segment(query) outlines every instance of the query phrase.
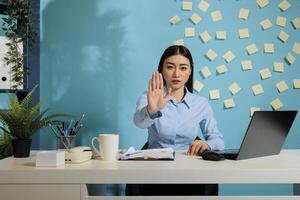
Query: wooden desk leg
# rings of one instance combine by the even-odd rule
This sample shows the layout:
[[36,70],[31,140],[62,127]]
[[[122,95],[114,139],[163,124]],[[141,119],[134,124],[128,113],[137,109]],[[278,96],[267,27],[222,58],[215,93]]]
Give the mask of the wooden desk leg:
[[300,195],[300,184],[295,184],[293,185],[294,195]]

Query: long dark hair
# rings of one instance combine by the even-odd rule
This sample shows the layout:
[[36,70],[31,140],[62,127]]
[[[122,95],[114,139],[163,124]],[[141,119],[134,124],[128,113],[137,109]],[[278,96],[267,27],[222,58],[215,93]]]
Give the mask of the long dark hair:
[[[173,45],[173,46],[168,47],[161,56],[158,68],[158,72],[162,73],[163,69],[163,64],[166,59],[171,56],[176,55],[181,55],[189,59],[191,68],[191,73],[189,78],[185,85],[187,88],[189,92],[193,93],[193,61],[192,56],[189,50],[184,46],[177,45]],[[165,81],[164,79],[164,83],[165,85]]]

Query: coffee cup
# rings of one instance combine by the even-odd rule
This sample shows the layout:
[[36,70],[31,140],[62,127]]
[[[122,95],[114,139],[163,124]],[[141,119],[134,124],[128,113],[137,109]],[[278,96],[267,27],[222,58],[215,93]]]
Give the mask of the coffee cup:
[[[119,135],[117,134],[99,134],[98,137],[93,137],[91,141],[92,146],[97,154],[101,157],[102,160],[107,161],[113,161],[117,160],[119,144]],[[98,141],[99,145],[99,149],[94,145],[95,141]]]

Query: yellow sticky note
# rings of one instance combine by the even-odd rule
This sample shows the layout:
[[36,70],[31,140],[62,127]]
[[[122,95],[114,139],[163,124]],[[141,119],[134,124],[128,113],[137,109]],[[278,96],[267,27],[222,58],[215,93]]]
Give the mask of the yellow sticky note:
[[242,62],[241,60],[242,70],[246,71],[244,70],[251,70],[252,68],[252,64],[251,60],[243,60]]
[[197,80],[195,80],[193,85],[193,89],[197,92],[199,93],[203,88],[204,86],[204,84]]
[[229,99],[227,99],[223,101],[225,108],[231,108],[235,107],[235,103],[233,99],[231,98]]
[[282,16],[277,16],[276,23],[276,25],[283,27],[285,27],[286,23],[286,18]]
[[192,10],[193,3],[192,2],[184,1],[182,3],[182,10],[188,11]]
[[206,54],[206,57],[211,61],[212,61],[217,57],[217,53],[211,49],[210,48]]
[[194,37],[195,35],[195,28],[191,27],[187,28],[185,28],[185,37]]
[[263,30],[264,30],[268,29],[272,27],[272,24],[270,20],[268,19],[263,20],[260,24],[262,26]]
[[221,65],[217,67],[216,70],[218,74],[222,74],[227,72],[228,71],[228,67],[227,69],[226,65]]
[[254,112],[262,110],[258,107],[251,107],[250,110],[250,117],[252,117],[254,113]]
[[274,100],[270,103],[273,109],[273,110],[277,110],[283,107],[283,103],[279,100],[281,99],[278,99],[278,98]]
[[289,65],[292,65],[295,61],[295,57],[289,53],[288,54],[285,58],[285,59]]
[[276,84],[276,88],[277,87],[279,93],[281,93],[287,90],[288,88],[288,86],[284,80],[281,81]]
[[281,11],[286,11],[289,7],[290,9],[291,5],[287,0],[285,0],[281,1],[278,5],[278,7],[279,7]]
[[269,69],[267,68],[260,70],[260,74],[262,79],[266,79],[271,77],[272,75]]
[[201,73],[204,78],[209,78],[207,77],[211,76],[211,73],[208,67],[206,65],[205,67],[201,69]]
[[239,29],[239,37],[240,39],[249,38],[249,33],[248,28],[243,28],[245,29]]
[[170,19],[169,22],[173,25],[179,22],[181,19],[178,15],[176,15]]
[[264,93],[264,90],[261,84],[255,84],[257,85],[253,85],[252,88],[253,94],[256,96],[260,94]]
[[221,20],[222,20],[222,15],[220,11],[215,11],[211,13],[211,17],[214,22]]
[[284,64],[281,62],[274,62],[273,65],[273,70],[276,72],[284,72]]
[[193,13],[193,14],[190,18],[190,19],[195,25],[199,23],[202,19],[201,18],[197,13]]
[[294,79],[293,81],[293,85],[294,89],[300,89],[300,79]]
[[294,43],[292,50],[293,52],[299,55],[300,55],[300,43],[296,43],[298,42]]
[[177,40],[172,43],[175,45],[184,46],[184,40],[182,39],[178,40]]
[[219,99],[220,97],[220,93],[218,89],[213,89],[215,90],[210,90],[209,93],[211,101],[212,100]]
[[227,63],[228,63],[235,59],[235,57],[236,57],[234,53],[230,51],[226,52],[223,56],[223,57]]
[[247,19],[249,15],[250,11],[249,9],[241,8],[239,12],[239,18],[244,20],[248,20]]
[[208,9],[210,5],[210,4],[203,0],[200,0],[199,5],[198,3],[198,7],[201,11],[206,12]]
[[270,43],[265,43],[264,46],[264,52],[267,53],[274,53],[274,44]]
[[230,92],[234,95],[238,93],[241,89],[239,85],[235,82],[231,84],[228,89],[229,89]]
[[269,1],[267,0],[258,0],[256,1],[260,8],[262,8],[268,5],[269,3]]
[[226,35],[227,35],[225,31],[216,31],[216,39],[221,40],[225,40],[226,39]]
[[249,55],[250,55],[254,54],[258,52],[258,50],[255,44],[251,44],[247,46],[246,49]]
[[211,37],[210,34],[206,31],[205,31],[201,33],[200,36],[200,37],[203,42],[203,43],[207,43],[210,39],[211,41]]
[[289,36],[287,33],[281,30],[277,37],[280,41],[285,42],[288,40]]
[[300,28],[300,19],[297,17],[293,19],[292,22],[293,27],[296,29]]

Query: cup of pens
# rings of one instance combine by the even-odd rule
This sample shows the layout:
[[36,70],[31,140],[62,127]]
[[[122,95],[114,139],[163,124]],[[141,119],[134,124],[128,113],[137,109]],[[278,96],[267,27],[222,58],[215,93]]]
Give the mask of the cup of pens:
[[55,135],[57,139],[57,148],[60,149],[68,149],[72,148],[76,146],[76,137],[79,131],[83,126],[82,121],[85,115],[84,114],[79,118],[81,119],[74,121],[76,120],[72,119],[69,121],[64,121],[59,124],[55,126],[50,125],[50,127],[52,131]]

